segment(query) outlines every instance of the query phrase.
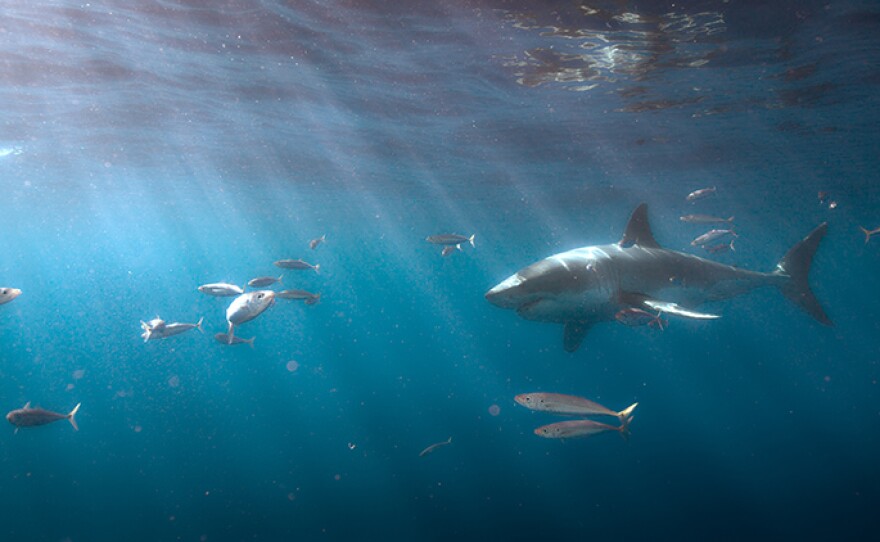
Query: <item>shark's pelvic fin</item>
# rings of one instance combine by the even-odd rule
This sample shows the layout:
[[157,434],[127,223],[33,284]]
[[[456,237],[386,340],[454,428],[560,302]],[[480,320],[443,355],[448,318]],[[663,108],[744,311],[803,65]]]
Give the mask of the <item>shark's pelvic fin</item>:
[[565,323],[564,330],[563,344],[565,351],[572,353],[576,351],[580,346],[590,327],[590,323],[570,321]]
[[821,305],[809,287],[808,277],[813,257],[821,240],[827,232],[827,223],[822,223],[805,238],[790,249],[778,264],[774,274],[789,276],[789,280],[780,285],[781,292],[789,299],[822,324],[830,326],[834,324],[824,311]]
[[719,315],[704,313],[685,308],[673,302],[667,302],[650,299],[646,299],[641,303],[650,308],[664,313],[692,319],[716,319],[721,317]]
[[633,212],[627,224],[623,238],[619,241],[619,245],[625,248],[634,245],[638,245],[644,248],[661,248],[654,238],[647,217],[647,204],[642,203]]

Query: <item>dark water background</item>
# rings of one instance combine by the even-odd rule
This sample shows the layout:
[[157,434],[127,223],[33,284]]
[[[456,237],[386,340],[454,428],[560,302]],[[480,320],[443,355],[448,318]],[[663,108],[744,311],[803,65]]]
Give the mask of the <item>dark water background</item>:
[[[82,401],[77,433],[64,422],[0,438],[0,541],[439,540],[559,539],[572,540],[869,539],[878,530],[880,426],[879,238],[866,244],[857,226],[879,226],[880,7],[868,1],[484,2],[152,1],[0,2],[0,232],[0,286],[22,288],[22,297],[0,308],[0,405],[11,411],[27,402],[65,412]],[[836,326],[823,328],[770,289],[706,307],[724,317],[708,324],[674,319],[666,332],[599,324],[576,355],[562,351],[560,326],[525,321],[484,301],[484,291],[516,270],[557,251],[618,240],[631,209],[645,201],[660,244],[682,251],[703,228],[678,222],[688,211],[736,215],[738,250],[717,259],[754,270],[771,270],[781,254],[823,220],[830,229],[815,258],[811,282]],[[223,330],[226,301],[199,294],[198,284],[278,273],[273,260],[302,257],[321,265],[321,273],[287,272],[284,285],[323,293],[316,307],[283,301],[240,330],[257,348],[219,346],[210,336]],[[629,443],[613,435],[563,442],[539,439],[531,431],[556,419],[516,406],[513,395],[538,390],[580,394],[617,409],[639,401]],[[205,321],[206,331],[143,344],[137,324],[158,314],[170,321]],[[447,231],[476,234],[476,247],[443,259],[424,236]],[[689,207],[683,196],[704,186],[718,186],[718,196]],[[451,435],[454,443],[420,459],[419,450]],[[328,241],[312,253],[306,243],[324,232]]]

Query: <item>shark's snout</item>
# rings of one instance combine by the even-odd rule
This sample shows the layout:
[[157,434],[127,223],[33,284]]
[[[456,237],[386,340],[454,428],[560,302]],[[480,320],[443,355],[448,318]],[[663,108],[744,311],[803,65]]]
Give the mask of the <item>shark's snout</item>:
[[523,280],[518,274],[515,274],[492,288],[485,294],[485,298],[491,303],[502,308],[516,308],[520,305],[521,301],[518,294],[518,288]]

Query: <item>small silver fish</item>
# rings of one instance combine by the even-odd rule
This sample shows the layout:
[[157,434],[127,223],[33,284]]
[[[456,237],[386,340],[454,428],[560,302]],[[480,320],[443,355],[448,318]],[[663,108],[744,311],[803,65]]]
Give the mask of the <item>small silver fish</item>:
[[450,437],[445,441],[443,441],[432,444],[424,449],[419,453],[419,457],[423,457],[433,452],[437,449],[444,446],[448,445],[452,443],[452,437]]
[[452,245],[444,246],[444,247],[441,252],[441,256],[445,257],[448,256],[457,250],[460,251],[462,250],[460,244],[458,245]]
[[225,283],[212,283],[210,284],[206,284],[198,287],[199,291],[206,294],[217,297],[226,297],[244,294],[244,289],[236,285]]
[[305,270],[311,269],[318,273],[319,273],[320,264],[312,265],[300,259],[292,260],[294,259],[287,259],[274,262],[277,267],[286,269]]
[[227,309],[226,313],[226,317],[228,324],[228,344],[232,344],[234,340],[234,330],[235,326],[254,319],[274,304],[275,300],[275,292],[268,290],[260,290],[240,295],[234,299]]
[[732,230],[727,230],[713,229],[694,239],[691,243],[692,246],[702,246],[711,242],[729,235],[736,237],[738,235]]
[[569,438],[586,437],[610,431],[616,431],[620,433],[622,437],[626,439],[629,434],[628,425],[632,418],[631,416],[626,422],[617,427],[598,422],[591,420],[574,420],[555,423],[539,427],[534,430],[535,434],[545,438],[562,439]]
[[0,305],[10,302],[16,298],[22,293],[20,289],[4,287],[0,289]]
[[15,433],[22,427],[31,427],[43,425],[63,419],[68,419],[74,429],[78,431],[78,426],[75,417],[82,403],[77,404],[70,413],[66,414],[57,413],[40,408],[31,408],[30,402],[27,402],[23,408],[10,411],[6,416],[7,421],[16,426]]
[[[860,230],[865,234],[865,244],[867,244],[872,236],[877,234],[880,233],[880,227],[878,227],[872,230],[869,230],[865,228],[860,226]],[[1,304],[3,302],[1,301],[0,301]]]
[[706,251],[713,254],[727,252],[728,250],[735,252],[734,241],[735,243],[735,238],[733,238],[727,243],[722,243],[710,246],[702,246]]
[[308,304],[312,305],[317,303],[320,299],[321,295],[320,293],[315,294],[304,290],[294,289],[289,290],[284,290],[277,293],[276,297],[289,300],[304,300]]
[[322,235],[321,237],[310,240],[309,244],[309,248],[313,250],[314,250],[321,244],[326,241],[326,235]]
[[276,278],[265,276],[252,279],[248,282],[248,286],[256,288],[260,288],[272,285],[276,283],[282,283],[283,274]]
[[692,203],[700,199],[704,198],[713,194],[716,192],[716,187],[710,187],[712,188],[707,188],[696,190],[690,193],[686,198],[687,201]]
[[[145,342],[156,339],[164,339],[168,337],[183,333],[196,327],[201,332],[203,332],[202,324],[203,322],[203,316],[198,322],[194,324],[173,322],[169,324],[159,319],[154,320],[149,323],[140,322],[144,331],[141,335]],[[162,323],[157,325],[157,321]]]
[[709,215],[694,214],[680,216],[681,222],[702,224],[715,223],[732,223],[734,220],[734,215],[727,218],[723,218]]
[[436,235],[427,236],[426,241],[433,244],[446,245],[459,245],[465,242],[469,242],[473,248],[475,247],[474,240],[475,234],[468,237],[457,234],[440,234]]
[[663,331],[667,323],[661,318],[660,314],[655,315],[641,309],[635,308],[628,308],[618,311],[615,315],[615,320],[625,325],[634,327],[643,326],[656,327]]
[[585,416],[602,415],[616,417],[622,422],[631,416],[638,403],[633,404],[618,413],[604,406],[582,397],[555,393],[536,392],[516,395],[514,399],[519,404],[533,410],[565,415],[578,415]]
[[248,339],[244,339],[237,337],[233,337],[231,341],[226,333],[218,333],[214,335],[214,339],[218,342],[225,345],[249,344],[250,348],[254,348],[255,337]]

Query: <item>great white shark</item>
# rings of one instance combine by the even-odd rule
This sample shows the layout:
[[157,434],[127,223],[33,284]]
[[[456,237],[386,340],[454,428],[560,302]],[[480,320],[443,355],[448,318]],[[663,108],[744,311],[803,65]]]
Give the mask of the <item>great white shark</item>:
[[591,327],[596,323],[614,320],[616,312],[626,308],[639,308],[693,319],[713,319],[718,315],[700,312],[694,309],[705,302],[730,298],[764,286],[774,286],[821,324],[833,325],[810,288],[808,276],[814,254],[827,229],[827,223],[822,223],[805,238],[793,246],[770,273],[749,271],[661,247],[652,235],[647,216],[647,205],[643,203],[634,210],[620,243],[585,247],[553,255],[523,268],[488,291],[484,296],[494,305],[515,310],[523,319],[564,324],[564,349],[569,352],[576,351]]

